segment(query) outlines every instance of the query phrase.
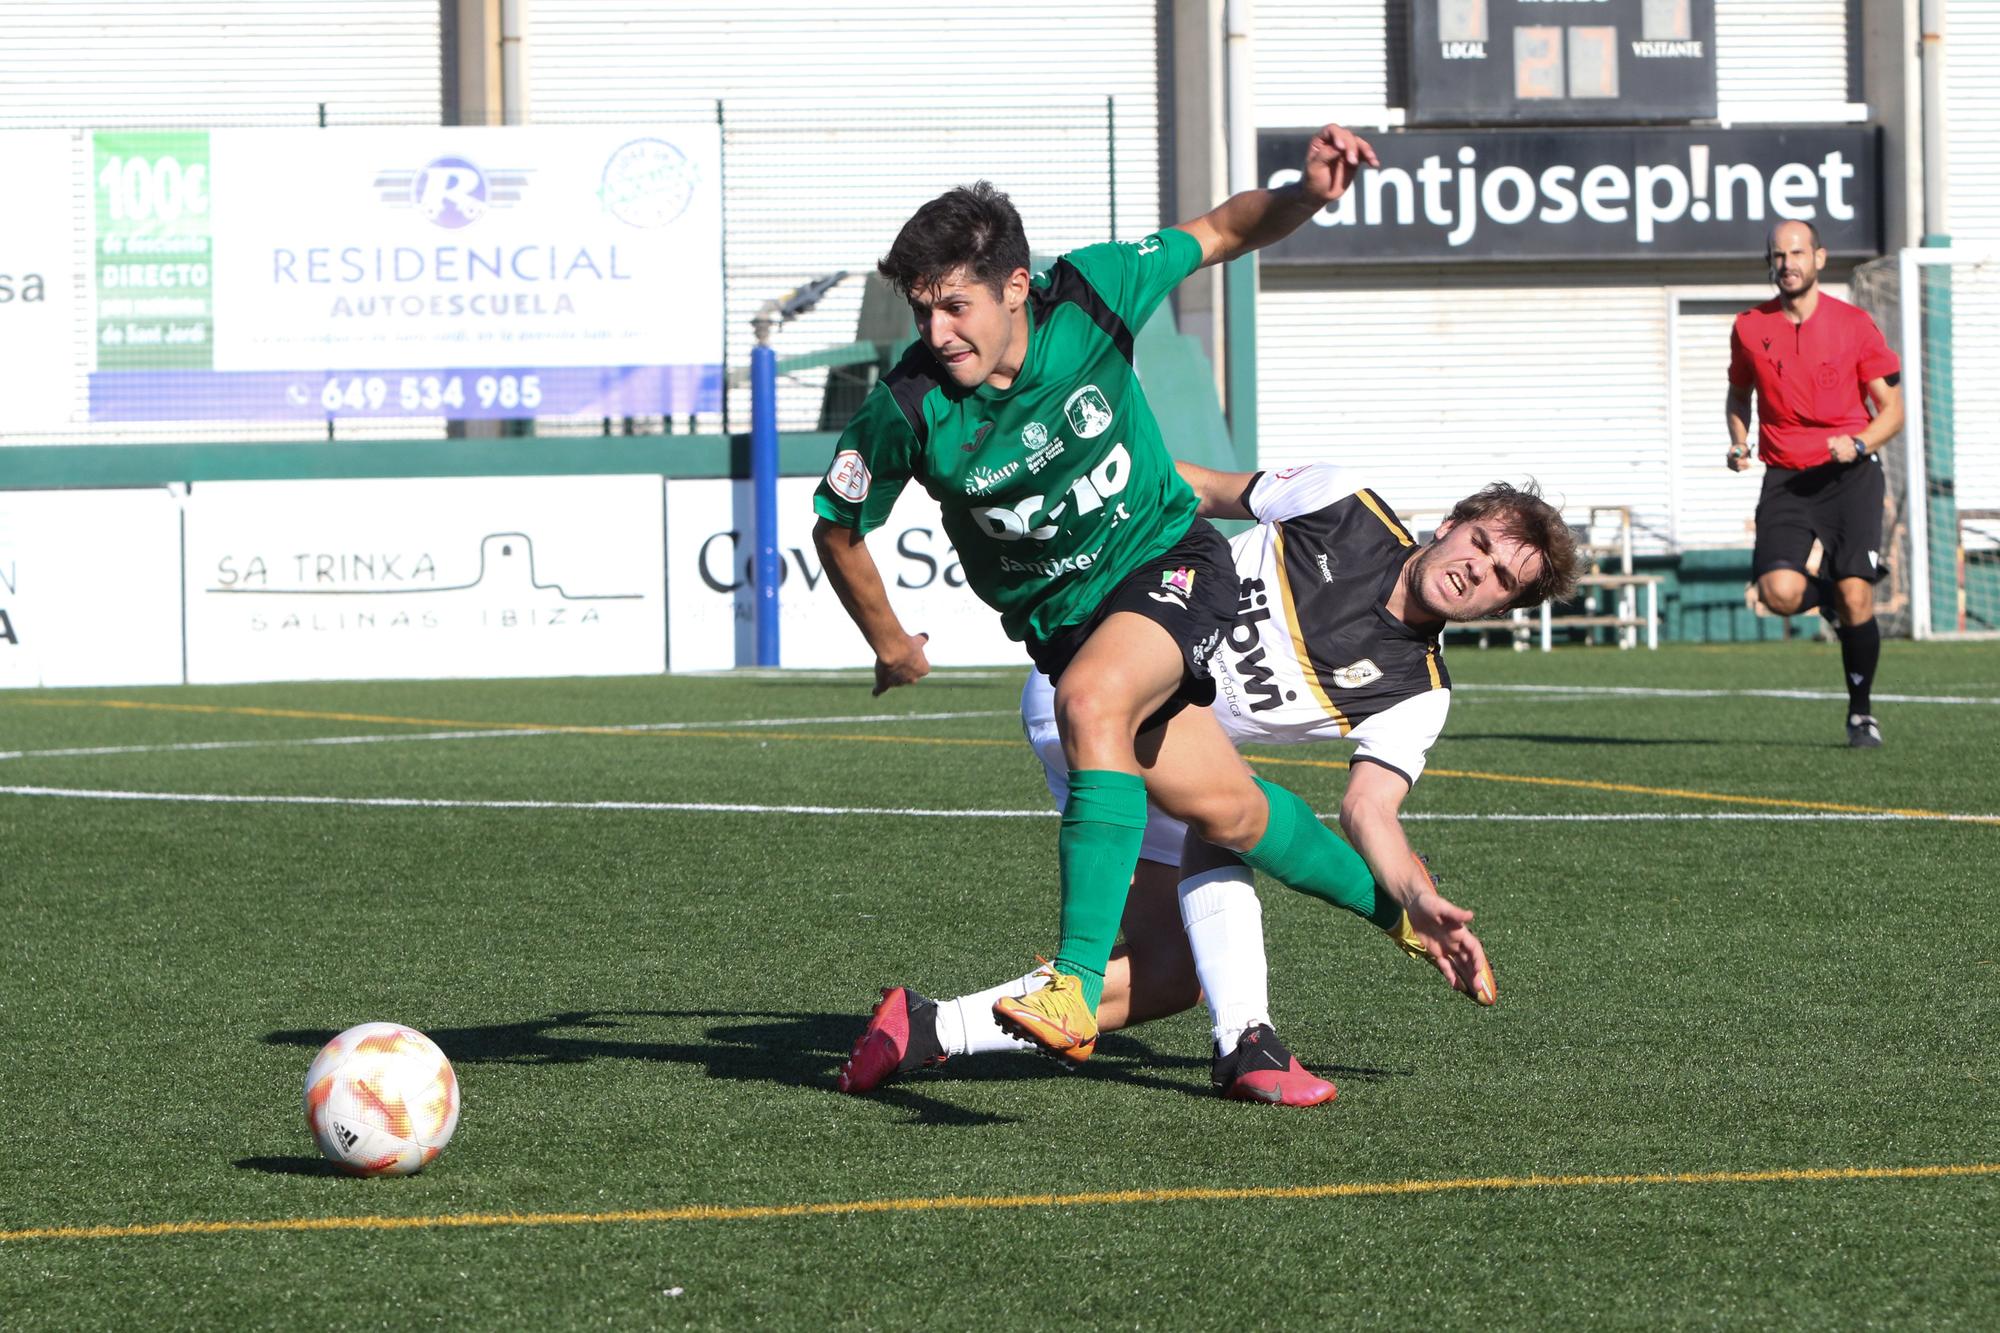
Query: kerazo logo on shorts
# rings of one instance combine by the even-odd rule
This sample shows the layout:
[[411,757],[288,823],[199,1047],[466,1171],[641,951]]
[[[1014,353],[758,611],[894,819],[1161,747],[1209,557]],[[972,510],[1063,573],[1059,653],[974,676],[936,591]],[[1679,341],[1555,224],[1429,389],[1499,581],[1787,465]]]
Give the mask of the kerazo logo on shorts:
[[1175,605],[1184,611],[1188,608],[1185,598],[1191,594],[1196,572],[1185,567],[1171,572],[1161,572],[1161,590],[1149,592],[1148,596],[1155,601]]

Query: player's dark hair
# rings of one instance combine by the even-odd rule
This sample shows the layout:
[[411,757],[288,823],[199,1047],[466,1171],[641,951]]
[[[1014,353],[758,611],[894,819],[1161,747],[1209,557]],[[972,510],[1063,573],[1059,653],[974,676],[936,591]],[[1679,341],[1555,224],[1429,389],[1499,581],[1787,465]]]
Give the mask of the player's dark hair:
[[1523,488],[1497,481],[1458,502],[1447,517],[1454,526],[1482,520],[1542,556],[1541,573],[1521,587],[1509,604],[1509,609],[1534,607],[1545,601],[1565,601],[1574,594],[1579,573],[1576,535],[1555,507],[1542,498],[1538,485],[1531,481]]
[[982,179],[971,186],[955,188],[921,206],[906,222],[877,269],[903,295],[929,291],[961,268],[999,297],[1013,271],[1029,267],[1029,250],[1021,218],[1006,194]]

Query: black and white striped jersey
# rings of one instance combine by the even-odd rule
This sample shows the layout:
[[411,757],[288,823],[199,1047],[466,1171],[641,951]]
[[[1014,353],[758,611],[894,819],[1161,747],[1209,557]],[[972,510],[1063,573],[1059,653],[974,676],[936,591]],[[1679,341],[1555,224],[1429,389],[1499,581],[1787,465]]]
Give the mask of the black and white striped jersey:
[[1437,633],[1414,630],[1386,610],[1385,603],[1417,542],[1378,496],[1361,486],[1358,471],[1333,465],[1313,465],[1257,474],[1247,504],[1259,523],[1230,542],[1242,585],[1238,616],[1211,663],[1219,693],[1212,710],[1236,744],[1283,744],[1339,738],[1356,744],[1354,760],[1382,763],[1414,784],[1447,717],[1451,687]]

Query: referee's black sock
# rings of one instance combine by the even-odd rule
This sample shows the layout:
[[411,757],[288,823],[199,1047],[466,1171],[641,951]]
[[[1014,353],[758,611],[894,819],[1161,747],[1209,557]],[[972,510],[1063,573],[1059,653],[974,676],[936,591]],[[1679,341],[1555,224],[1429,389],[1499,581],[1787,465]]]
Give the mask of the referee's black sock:
[[1838,627],[1843,667],[1848,687],[1850,715],[1871,713],[1871,690],[1880,655],[1881,637],[1877,621],[1872,618],[1858,625]]

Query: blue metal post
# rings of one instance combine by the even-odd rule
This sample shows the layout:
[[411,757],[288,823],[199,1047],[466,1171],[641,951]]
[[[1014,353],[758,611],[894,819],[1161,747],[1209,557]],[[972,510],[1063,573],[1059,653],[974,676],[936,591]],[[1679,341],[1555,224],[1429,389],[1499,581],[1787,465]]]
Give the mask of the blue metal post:
[[756,531],[754,568],[756,595],[755,620],[756,662],[761,667],[780,666],[779,587],[783,569],[777,529],[777,483],[779,468],[779,442],[775,398],[777,359],[772,347],[760,343],[751,350],[751,414],[750,465],[753,493],[753,514]]

